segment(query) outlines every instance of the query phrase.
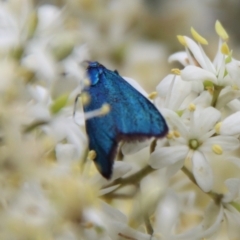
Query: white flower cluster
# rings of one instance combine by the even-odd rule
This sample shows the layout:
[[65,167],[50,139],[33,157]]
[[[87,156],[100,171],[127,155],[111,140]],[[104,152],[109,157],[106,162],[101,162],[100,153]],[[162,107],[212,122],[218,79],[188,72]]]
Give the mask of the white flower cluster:
[[[184,65],[184,70],[176,69],[160,83],[157,89],[157,97],[153,101],[167,120],[170,130],[166,138],[151,143],[151,153],[149,162],[127,160],[123,162],[116,161],[111,181],[104,180],[96,170],[92,162],[92,152],[87,150],[87,138],[84,128],[84,116],[82,111],[78,109],[74,120],[72,116],[74,100],[84,82],[84,71],[81,67],[81,62],[87,58],[87,52],[80,35],[79,19],[70,11],[75,9],[75,1],[68,1],[68,7],[61,9],[52,5],[34,6],[30,0],[0,1],[0,183],[1,187],[0,206],[0,239],[12,240],[31,239],[68,240],[85,239],[94,240],[127,239],[134,240],[181,239],[188,240],[207,238],[219,238],[223,225],[227,224],[229,239],[237,239],[240,234],[240,216],[239,212],[240,184],[239,174],[240,160],[238,156],[240,127],[239,77],[240,62],[234,59],[226,43],[228,36],[219,22],[216,23],[216,31],[220,37],[218,51],[212,63],[201,47],[208,42],[192,28],[194,41],[186,36],[178,36],[179,40],[186,48],[185,52],[173,54],[169,61],[178,61]],[[136,152],[149,145],[149,141],[121,145],[121,151],[123,155]],[[132,79],[124,78],[145,95],[144,90]],[[99,111],[86,114],[85,118],[95,117]],[[82,95],[82,101],[88,101],[87,96]],[[215,170],[222,166],[222,172]],[[180,173],[180,168],[185,175]]]
[[[215,58],[211,62],[201,46],[209,43],[192,28],[191,32],[194,40],[186,36],[178,36],[178,40],[185,47],[185,51],[176,53],[169,57],[169,61],[178,61],[185,67],[181,70],[173,69],[173,73],[164,78],[157,88],[158,97],[155,102],[167,121],[170,128],[167,138],[159,142],[150,158],[150,164],[154,169],[165,168],[167,176],[171,176],[181,169],[202,191],[207,193],[212,199],[203,216],[203,221],[196,227],[183,233],[177,234],[181,210],[179,207],[177,198],[171,193],[160,203],[160,216],[161,221],[157,230],[162,234],[163,239],[200,239],[210,237],[220,239],[219,233],[226,221],[229,239],[238,239],[240,235],[239,225],[240,219],[239,205],[240,183],[239,177],[235,178],[235,174],[228,165],[236,167],[239,175],[240,159],[239,154],[240,118],[239,97],[240,61],[233,58],[233,54],[227,45],[228,35],[218,20],[215,25],[215,29],[219,37],[219,44]],[[221,176],[217,175],[217,168],[225,161],[225,168]],[[229,191],[223,190],[223,186],[218,188],[214,186],[220,178]],[[165,215],[165,219],[161,214]]]

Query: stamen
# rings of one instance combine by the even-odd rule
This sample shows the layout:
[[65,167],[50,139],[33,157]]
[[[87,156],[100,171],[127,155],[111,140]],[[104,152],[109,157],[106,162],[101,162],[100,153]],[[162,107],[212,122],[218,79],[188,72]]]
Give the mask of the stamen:
[[110,109],[110,105],[108,104],[103,104],[101,108],[99,109],[94,110],[89,112],[85,112],[84,116],[85,118],[85,120],[95,117],[97,117],[105,115],[109,113]]
[[206,39],[204,38],[192,27],[191,30],[192,35],[195,40],[199,43],[203,45],[208,45],[208,43]]
[[215,145],[212,145],[212,149],[215,154],[220,155],[223,153],[223,150],[221,146],[217,144],[213,144]]
[[174,135],[173,132],[169,132],[166,137],[168,138],[166,139],[173,139]]
[[174,137],[179,138],[181,136],[179,131],[176,130],[174,131],[173,132]]
[[88,154],[88,158],[91,160],[94,160],[95,159],[97,155],[96,151],[92,150],[90,150]]
[[215,28],[216,32],[219,36],[220,37],[225,41],[226,41],[230,38],[229,37],[226,31],[218,20],[217,20],[215,24]]
[[158,93],[156,91],[151,93],[150,93],[148,97],[149,99],[153,100],[157,97]]
[[232,90],[239,90],[239,87],[237,85],[233,85],[232,88]]
[[83,83],[85,84],[83,85],[87,87],[91,85],[91,81],[88,79],[84,79]]
[[226,42],[224,42],[221,47],[221,53],[225,55],[229,55],[230,53],[229,48]]
[[105,103],[107,104],[103,104],[101,108],[101,114],[104,115],[108,114],[109,113],[111,108],[109,104]]
[[206,87],[206,89],[212,96],[214,92],[214,87]]
[[81,95],[81,99],[82,103],[84,106],[89,104],[91,98],[89,94],[87,92],[83,92]]
[[187,43],[184,37],[185,36],[179,35],[177,35],[178,40],[183,46],[187,47]]
[[171,69],[171,72],[176,75],[180,75],[181,73],[180,69],[174,68],[175,69]]
[[195,111],[196,107],[195,104],[191,103],[190,105],[189,103],[188,110],[192,112]]
[[220,130],[221,128],[222,122],[218,122],[215,126],[215,130],[217,134],[220,134]]

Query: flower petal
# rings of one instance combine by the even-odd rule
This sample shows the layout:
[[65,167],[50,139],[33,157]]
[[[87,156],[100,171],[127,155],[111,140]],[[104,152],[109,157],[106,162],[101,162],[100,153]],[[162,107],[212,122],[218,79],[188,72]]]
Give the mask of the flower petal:
[[151,154],[150,159],[149,165],[154,168],[156,169],[165,167],[169,165],[173,164],[186,158],[188,150],[189,150],[187,146],[171,146],[169,147],[163,147],[156,150]]
[[240,111],[236,112],[237,113],[232,114],[223,120],[223,121],[220,128],[220,134],[225,135],[233,135],[240,134]]
[[188,56],[186,52],[184,51],[180,51],[178,52],[177,52],[169,56],[168,61],[170,63],[175,62],[173,61],[177,61],[180,62],[183,66],[187,66],[189,63]]
[[214,74],[215,69],[209,58],[206,55],[200,46],[194,42],[191,38],[184,36],[184,38],[186,42],[188,47],[197,61],[201,66],[201,67],[205,69],[213,72]]
[[166,107],[167,107],[174,110],[178,110],[186,97],[191,93],[192,89],[192,87],[190,83],[182,80],[179,76],[174,79],[174,83],[172,87],[171,92],[169,90],[168,103]]
[[191,138],[195,138],[201,140],[200,137],[202,138],[206,137],[204,135],[208,133],[209,129],[210,131],[216,123],[220,118],[221,117],[221,113],[219,111],[212,107],[207,107],[209,108],[202,109],[198,109],[194,111],[193,116],[192,123],[189,132],[189,137]]
[[240,227],[239,229],[240,223],[240,215],[238,211],[232,206],[228,204],[227,203],[226,211],[225,209],[225,214],[227,222],[228,233],[229,239],[239,239],[240,233]]
[[231,156],[230,156],[225,159],[233,163],[238,167],[240,168],[240,158]]
[[206,237],[210,237],[211,236],[219,230],[221,223],[223,219],[223,210],[222,206],[218,207],[215,203],[212,202],[206,209],[203,221],[196,227],[189,230],[182,234],[177,235],[177,239],[191,240],[194,239],[202,239]]
[[186,66],[181,72],[181,78],[185,81],[199,81],[203,82],[207,80],[217,84],[217,80],[216,76],[212,73],[206,70],[199,67],[193,66]]
[[232,59],[232,61],[226,65],[226,68],[228,72],[231,77],[235,82],[240,89],[240,79],[239,81],[240,73],[240,61],[238,61],[234,59]]
[[225,182],[225,184],[227,187],[229,191],[229,192],[225,193],[223,198],[222,201],[226,203],[226,202],[230,202],[232,201],[239,196],[240,190],[240,179],[232,178],[231,179],[227,179]]
[[152,140],[148,139],[144,141],[128,142],[124,142],[122,146],[121,147],[121,151],[123,154],[124,155],[129,155],[133,154],[150,145],[150,144]]
[[213,177],[212,170],[210,166],[202,153],[198,151],[194,151],[193,157],[192,158],[193,170],[193,174],[199,186],[203,191],[208,192],[212,189],[213,183]]
[[178,78],[176,77],[175,76],[176,75],[170,74],[168,75],[164,78],[161,81],[156,88],[157,91],[159,96],[165,98],[167,95],[170,89],[169,89],[171,85],[172,81],[174,78],[175,77],[176,80]]
[[233,100],[239,98],[240,96],[240,91],[234,90],[233,91],[230,87],[230,89],[224,93],[220,95],[217,101],[216,108],[219,109],[220,109]]
[[226,105],[234,112],[240,111],[240,101],[237,99],[235,99],[233,100]]
[[237,138],[229,136],[214,136],[216,137],[212,137],[206,140],[203,144],[199,149],[201,149],[201,151],[211,152],[212,150],[212,146],[216,144],[216,145],[220,145],[220,146],[223,150],[223,152],[228,151],[232,151],[237,149],[238,147],[239,149],[239,141]]
[[176,129],[180,132],[181,136],[185,138],[185,140],[188,136],[188,130],[187,128],[180,117],[178,116],[176,112],[170,110],[165,108],[161,109],[161,112],[165,118],[170,128],[172,127],[172,128]]
[[55,148],[57,161],[60,163],[66,164],[70,164],[73,161],[77,159],[76,149],[74,145],[72,144],[64,144],[58,143]]
[[213,127],[220,118],[221,117],[221,113],[219,111],[212,107],[207,107],[209,108],[206,108],[201,111],[200,117],[199,121],[200,120],[199,124],[200,130],[203,133],[207,132],[213,128]]
[[174,226],[178,219],[178,217],[180,209],[179,210],[180,205],[178,201],[178,199],[175,193],[171,191],[168,191],[158,206],[156,212],[156,225],[154,229],[156,232],[160,232],[164,237],[164,239],[169,239],[170,233],[171,235],[171,230]]

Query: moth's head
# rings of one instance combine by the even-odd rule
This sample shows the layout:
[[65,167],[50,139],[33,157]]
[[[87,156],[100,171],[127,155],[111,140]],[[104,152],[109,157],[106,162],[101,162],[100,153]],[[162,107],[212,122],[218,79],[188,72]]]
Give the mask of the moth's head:
[[89,78],[91,86],[92,86],[98,83],[99,79],[99,77],[102,73],[104,68],[104,66],[97,62],[92,62],[88,61],[87,74]]

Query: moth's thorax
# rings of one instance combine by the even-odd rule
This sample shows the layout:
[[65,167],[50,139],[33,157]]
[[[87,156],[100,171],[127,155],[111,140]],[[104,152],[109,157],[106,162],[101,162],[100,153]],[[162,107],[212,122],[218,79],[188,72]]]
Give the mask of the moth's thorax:
[[89,62],[89,65],[87,69],[87,74],[89,78],[91,85],[92,86],[98,83],[100,75],[103,73],[104,67],[105,66],[103,66],[97,62]]

